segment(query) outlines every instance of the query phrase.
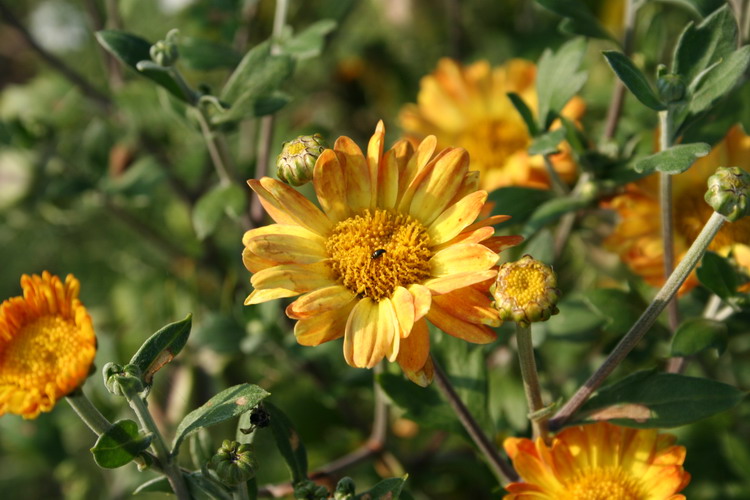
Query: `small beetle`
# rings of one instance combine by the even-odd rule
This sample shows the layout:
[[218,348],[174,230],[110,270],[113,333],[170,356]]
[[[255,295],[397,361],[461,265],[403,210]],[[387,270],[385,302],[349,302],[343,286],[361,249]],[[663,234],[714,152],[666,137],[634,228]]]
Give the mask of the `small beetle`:
[[371,255],[371,259],[377,259],[381,257],[382,255],[386,253],[386,250],[384,249],[378,249],[374,251],[373,251]]

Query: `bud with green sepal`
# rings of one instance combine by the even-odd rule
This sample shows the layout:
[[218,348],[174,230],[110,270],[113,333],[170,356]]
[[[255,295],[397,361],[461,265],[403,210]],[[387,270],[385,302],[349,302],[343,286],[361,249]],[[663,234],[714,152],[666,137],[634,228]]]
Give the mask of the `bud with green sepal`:
[[354,482],[352,478],[348,477],[344,477],[338,482],[334,492],[334,500],[347,500],[351,499],[355,495],[356,487]]
[[665,74],[657,79],[656,85],[660,99],[669,104],[681,101],[685,96],[686,90],[686,86],[680,75],[674,74]]
[[739,167],[719,167],[716,171],[708,180],[708,190],[705,195],[705,201],[718,213],[722,215],[730,222],[734,222],[750,214],[750,204],[748,200],[748,191],[750,191],[750,174]]
[[111,362],[105,365],[102,371],[104,379],[105,386],[109,392],[117,396],[121,396],[128,397],[139,393],[144,390],[140,369],[132,363],[124,366]]
[[305,480],[294,485],[294,498],[301,500],[324,500],[329,498],[329,490],[324,486],[318,485],[314,482],[310,480]]
[[313,135],[301,136],[291,141],[283,143],[281,152],[277,158],[277,177],[284,182],[293,186],[299,186],[307,183],[311,181],[313,177],[313,170],[318,157],[327,147],[323,138],[319,133]]
[[178,30],[174,29],[168,32],[164,40],[161,40],[152,45],[149,52],[152,60],[161,67],[168,67],[174,65],[179,57],[179,53],[177,45]]
[[246,481],[254,477],[257,464],[253,450],[252,445],[246,443],[242,444],[235,441],[224,440],[221,447],[211,459],[209,463],[210,467],[215,470],[218,477],[223,483],[229,486],[234,486]]
[[557,287],[557,280],[556,275],[550,266],[534,259],[529,255],[525,255],[519,261],[507,263],[500,266],[495,284],[491,288],[497,310],[501,319],[514,321],[520,325],[526,327],[532,322],[545,321],[559,312],[556,305],[561,293]]

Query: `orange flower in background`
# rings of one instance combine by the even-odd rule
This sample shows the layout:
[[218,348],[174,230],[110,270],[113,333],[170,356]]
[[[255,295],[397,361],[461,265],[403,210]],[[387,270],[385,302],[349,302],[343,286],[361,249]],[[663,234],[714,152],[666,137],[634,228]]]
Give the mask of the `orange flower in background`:
[[57,400],[81,386],[89,374],[96,351],[96,339],[90,316],[78,298],[81,283],[72,275],[68,275],[63,284],[59,278],[45,271],[41,275],[22,275],[21,282],[23,297],[12,297],[0,304],[0,415],[11,413],[21,415],[25,418],[36,418],[40,412],[50,412]]
[[[481,173],[480,187],[488,191],[501,187],[514,185],[549,189],[550,184],[541,155],[531,156],[526,151],[532,142],[525,124],[506,94],[513,91],[519,95],[533,111],[537,110],[537,97],[535,85],[536,67],[533,63],[516,58],[493,69],[486,60],[464,67],[452,59],[442,58],[434,72],[422,78],[416,104],[407,104],[401,110],[399,120],[407,138],[418,141],[429,135],[436,135],[439,148],[453,146],[465,148],[472,157],[472,166]],[[570,182],[576,175],[576,165],[570,155],[567,143],[563,143],[559,154],[552,156],[553,165],[563,180]],[[574,97],[562,112],[565,117],[575,120],[580,119],[585,107],[582,98]]]
[[[620,220],[612,235],[604,242],[607,247],[617,252],[625,263],[648,283],[654,286],[660,286],[664,283],[663,268],[663,248],[660,225],[658,189],[659,185],[659,175],[651,175],[627,186],[624,193],[613,198],[607,205],[618,212]],[[674,245],[677,262],[682,258],[714,210],[704,200],[704,195],[707,190],[707,180],[719,166],[750,165],[750,136],[744,134],[739,126],[734,126],[720,143],[715,146],[709,155],[699,159],[686,172],[673,176]],[[725,224],[708,248],[726,257],[731,253],[738,266],[750,273],[750,219],[745,218],[735,222]],[[698,284],[694,271],[679,290],[684,294]]]
[[510,438],[505,440],[504,446],[523,482],[513,483],[505,487],[509,493],[503,500],[529,499],[570,500],[684,500],[685,496],[678,493],[690,482],[690,474],[683,469],[686,452],[684,446],[674,446],[675,437],[668,434],[660,434],[654,429],[635,429],[616,426],[605,422],[567,428],[555,436],[551,446],[547,446],[540,438],[536,442],[523,438]]
[[484,205],[488,193],[477,189],[478,174],[469,170],[469,156],[462,148],[448,148],[436,153],[436,138],[428,137],[414,151],[409,141],[401,140],[383,155],[384,126],[380,121],[364,155],[349,137],[339,137],[333,149],[324,150],[314,166],[313,185],[322,211],[293,188],[268,177],[248,182],[276,224],[250,230],[243,236],[245,266],[254,274],[250,280],[255,289],[244,302],[248,305],[303,294],[286,308],[287,316],[297,320],[294,331],[299,344],[312,346],[343,337],[344,360],[351,366],[372,368],[385,357],[399,363],[409,378],[424,386],[432,379],[428,329],[425,318],[447,333],[473,343],[487,343],[496,339],[491,327],[501,323],[486,291],[496,274],[497,252],[522,240],[515,236],[495,237],[492,225],[508,218],[499,215],[474,223]]

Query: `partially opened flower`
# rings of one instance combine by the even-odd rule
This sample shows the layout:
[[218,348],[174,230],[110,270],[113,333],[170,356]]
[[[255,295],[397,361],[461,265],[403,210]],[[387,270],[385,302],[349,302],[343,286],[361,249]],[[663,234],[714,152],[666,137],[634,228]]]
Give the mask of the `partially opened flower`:
[[23,297],[12,297],[0,304],[0,415],[11,413],[21,415],[25,418],[36,418],[40,412],[50,412],[57,400],[81,386],[89,374],[96,351],[96,338],[89,314],[78,298],[80,286],[79,281],[72,275],[67,276],[63,284],[59,278],[45,271],[42,275],[22,275],[21,282]]
[[524,438],[510,438],[505,440],[504,447],[523,482],[516,482],[505,487],[508,493],[503,500],[529,499],[568,500],[684,500],[685,496],[678,493],[690,482],[690,474],[683,469],[686,452],[684,447],[674,445],[675,437],[668,434],[660,434],[654,429],[637,429],[621,427],[604,422],[567,428],[556,435],[550,447],[540,438],[534,442]]
[[[651,285],[660,286],[664,283],[663,252],[659,213],[659,180],[657,175],[651,175],[627,186],[625,193],[614,197],[607,205],[618,212],[619,222],[612,235],[606,240],[605,245],[619,253],[620,257],[632,270]],[[709,155],[699,159],[684,173],[673,176],[674,249],[678,263],[682,258],[714,210],[704,200],[708,179],[719,166],[750,165],[750,136],[744,134],[739,126],[734,126],[722,142],[716,145]],[[725,256],[731,254],[739,267],[750,274],[750,219],[746,218],[724,225],[708,248]],[[684,293],[699,284],[694,271],[681,287],[680,293]]]
[[[490,191],[500,187],[513,185],[548,188],[550,184],[541,155],[531,156],[526,152],[532,141],[523,120],[507,96],[508,92],[516,92],[533,111],[537,109],[537,95],[535,85],[536,67],[533,63],[518,59],[511,60],[499,67],[491,68],[487,61],[480,61],[465,67],[452,59],[444,58],[439,61],[436,70],[422,79],[416,104],[407,104],[401,111],[399,118],[405,134],[409,139],[420,140],[429,135],[437,136],[438,147],[456,146],[465,148],[472,157],[472,166],[481,173],[480,188]],[[559,154],[552,156],[554,168],[566,182],[572,180],[576,171],[575,163],[571,157],[567,143],[563,143]],[[582,116],[585,107],[582,99],[574,97],[561,113],[567,118],[576,120]]]
[[322,211],[290,186],[266,177],[248,182],[276,223],[245,232],[243,262],[253,274],[251,282],[255,289],[245,301],[247,305],[304,294],[287,307],[286,314],[297,321],[294,334],[301,345],[316,345],[343,337],[344,358],[350,366],[371,368],[384,358],[398,362],[411,379],[425,386],[431,379],[428,330],[425,318],[450,335],[475,343],[488,343],[496,338],[491,327],[501,323],[486,291],[496,274],[495,266],[500,250],[521,241],[517,236],[494,237],[493,225],[508,218],[496,215],[475,223],[488,194],[477,189],[478,173],[469,171],[469,156],[462,148],[449,148],[436,153],[435,137],[424,139],[415,152],[409,142],[402,140],[383,155],[384,126],[380,121],[365,154],[347,137],[339,137],[333,149],[324,150],[314,167],[313,184]]

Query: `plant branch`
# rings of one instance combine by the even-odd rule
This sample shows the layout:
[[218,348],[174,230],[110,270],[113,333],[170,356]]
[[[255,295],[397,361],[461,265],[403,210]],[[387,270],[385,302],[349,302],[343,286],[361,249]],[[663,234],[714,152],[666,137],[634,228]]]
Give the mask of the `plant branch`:
[[[542,410],[544,406],[541,394],[541,388],[538,377],[530,326],[524,327],[517,323],[516,326],[516,339],[518,351],[519,362],[529,413],[530,415]],[[549,439],[546,418],[536,419],[531,418],[534,440],[540,437],[549,445]]]
[[[616,132],[622,112],[625,93],[625,85],[617,78],[615,78],[615,84],[606,119],[603,137],[606,140],[612,139]],[[634,33],[637,8],[635,0],[626,0],[624,4],[623,26],[624,28],[623,41],[622,45],[624,54],[629,57],[633,51]]]
[[646,309],[599,368],[577,391],[549,423],[550,429],[555,430],[563,426],[622,361],[637,344],[653,324],[703,255],[708,246],[722,226],[725,221],[723,216],[714,211],[696,239],[688,250],[685,256],[672,273]]

